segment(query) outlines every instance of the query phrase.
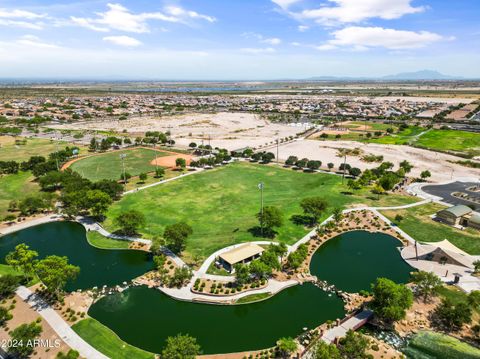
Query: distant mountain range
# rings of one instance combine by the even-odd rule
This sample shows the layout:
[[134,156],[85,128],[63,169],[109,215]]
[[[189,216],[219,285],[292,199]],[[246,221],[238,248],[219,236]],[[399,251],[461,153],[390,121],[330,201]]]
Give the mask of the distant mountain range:
[[327,81],[347,81],[370,80],[377,80],[379,81],[384,80],[388,81],[405,80],[417,80],[415,81],[424,80],[461,80],[466,78],[458,76],[452,76],[443,74],[437,71],[431,70],[420,70],[422,71],[410,72],[405,72],[392,75],[388,75],[381,77],[346,77],[324,76],[312,77],[306,80]]

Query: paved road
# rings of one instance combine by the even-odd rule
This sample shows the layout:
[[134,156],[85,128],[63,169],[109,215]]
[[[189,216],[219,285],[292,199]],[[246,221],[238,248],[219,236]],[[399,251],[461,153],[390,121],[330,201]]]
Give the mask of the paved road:
[[71,328],[58,313],[53,310],[44,300],[24,286],[20,286],[15,293],[20,297],[36,311],[46,321],[63,341],[73,349],[78,351],[82,357],[90,359],[108,359],[108,357],[98,351],[85,341],[76,333]]
[[479,184],[474,182],[455,182],[451,183],[437,185],[428,185],[422,186],[421,190],[430,195],[442,198],[442,202],[444,202],[453,205],[471,205],[475,206],[476,210],[480,210],[480,205],[473,202],[468,201],[452,196],[452,192],[463,192],[478,198],[480,201],[480,192],[475,192],[467,191],[467,188]]

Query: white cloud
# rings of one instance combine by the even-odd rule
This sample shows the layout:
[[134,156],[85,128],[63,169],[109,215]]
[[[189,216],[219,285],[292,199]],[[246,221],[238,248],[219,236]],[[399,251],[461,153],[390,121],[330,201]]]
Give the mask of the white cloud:
[[322,24],[331,25],[341,23],[355,23],[367,20],[373,18],[378,18],[387,20],[396,19],[408,14],[413,14],[423,12],[426,8],[421,6],[415,8],[411,4],[412,0],[328,0],[336,6],[324,6],[314,9],[310,9],[304,10],[293,15],[302,19],[310,19]]
[[257,54],[274,53],[275,51],[275,49],[271,47],[267,47],[269,48],[242,48],[241,51],[242,52],[250,54]]
[[330,44],[322,44],[324,45],[315,46],[313,47],[317,50],[322,51],[328,51],[332,50],[337,49],[337,46]]
[[8,9],[0,8],[0,26],[19,27],[36,30],[41,30],[44,26],[43,22],[39,21],[47,16],[46,14],[41,14],[23,10],[14,9],[12,10]]
[[96,13],[97,18],[91,18],[71,17],[71,21],[75,24],[95,31],[106,32],[113,30],[117,30],[126,32],[141,33],[149,32],[148,20],[155,20],[176,23],[188,23],[189,20],[196,19],[205,20],[209,22],[214,22],[216,18],[209,16],[200,14],[194,11],[189,11],[177,6],[169,6],[165,8],[165,12],[151,12],[135,14],[121,4],[107,3],[108,11]]
[[108,36],[103,38],[104,41],[110,42],[114,44],[119,46],[130,47],[136,47],[142,45],[142,43],[138,40],[132,37],[126,36]]
[[167,6],[165,10],[169,14],[175,17],[180,18],[184,18],[201,19],[210,22],[215,22],[216,18],[211,16],[205,15],[200,14],[194,11],[189,11],[177,6]]
[[40,14],[28,11],[20,10],[16,9],[12,10],[3,8],[0,8],[0,18],[21,19],[26,19],[30,20],[42,18],[46,17],[46,15],[44,14]]
[[278,45],[280,45],[282,41],[278,38],[266,38],[260,41],[263,43],[264,43],[275,46]]
[[353,26],[332,32],[334,38],[326,43],[315,48],[322,50],[330,50],[342,46],[346,46],[358,51],[362,51],[374,47],[381,47],[393,50],[398,50],[420,48],[439,41],[447,39],[438,34],[426,31],[417,32],[391,29],[379,27],[361,27]]
[[268,38],[260,34],[259,34],[252,32],[246,32],[242,34],[243,37],[248,38],[254,38],[258,40],[261,43],[267,44],[272,46],[276,46],[282,44],[282,40],[276,37]]
[[298,31],[303,32],[307,31],[309,28],[309,26],[303,25],[299,25],[298,27]]
[[286,10],[292,5],[302,0],[270,0],[284,10]]
[[0,24],[1,26],[18,27],[35,30],[42,30],[44,27],[43,23],[39,22],[33,22],[21,21],[13,20],[1,19],[0,17]]
[[19,45],[24,45],[24,46],[41,48],[50,49],[56,49],[60,47],[54,44],[42,41],[39,37],[32,35],[25,35],[21,37],[15,42],[15,43]]

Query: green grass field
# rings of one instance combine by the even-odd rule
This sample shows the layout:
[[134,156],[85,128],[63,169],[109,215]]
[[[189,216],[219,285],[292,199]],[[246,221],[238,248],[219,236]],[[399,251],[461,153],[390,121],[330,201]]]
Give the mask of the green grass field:
[[[23,140],[23,137],[0,136],[0,161],[14,160],[19,162],[27,160],[32,156],[44,156],[46,157],[51,153],[56,151],[56,146],[54,141],[43,139],[26,139],[27,143],[24,145],[15,145],[15,139]],[[67,146],[74,146],[66,142],[58,142],[58,150],[64,149]],[[78,146],[80,149],[80,154],[88,152],[84,146]]]
[[349,123],[347,124],[341,124],[341,127],[344,127],[349,129],[361,131],[365,130],[365,128],[369,131],[384,131],[388,129],[389,128],[395,128],[395,126],[391,124],[387,124],[379,122],[365,121],[367,122],[361,121],[349,121]]
[[10,175],[0,176],[0,220],[8,214],[8,206],[11,200],[21,200],[27,196],[39,191],[39,187],[37,183],[33,182],[34,178],[30,172],[19,172],[18,174]]
[[255,216],[260,209],[260,193],[257,187],[259,182],[265,182],[264,201],[266,206],[271,205],[279,207],[284,214],[284,224],[278,230],[277,240],[291,244],[307,233],[308,229],[301,225],[294,224],[289,218],[293,215],[302,213],[299,203],[304,197],[319,196],[328,201],[330,207],[323,217],[328,217],[334,207],[346,206],[352,203],[383,205],[396,205],[415,202],[416,198],[395,195],[383,196],[380,201],[376,201],[367,190],[360,191],[354,195],[341,194],[348,189],[341,182],[341,177],[332,175],[304,173],[273,166],[266,166],[243,163],[236,163],[228,166],[207,171],[128,195],[112,205],[107,213],[106,228],[111,231],[117,230],[112,220],[125,210],[133,209],[143,212],[148,223],[139,231],[148,238],[162,236],[165,226],[184,220],[193,227],[193,234],[187,243],[186,255],[204,257],[219,249],[232,244],[258,239],[248,231],[259,224]]
[[421,331],[413,336],[410,341],[408,346],[404,351],[408,358],[417,359],[455,359],[459,358],[466,359],[480,358],[480,350],[466,343],[462,342],[455,338],[444,334],[426,331]]
[[415,141],[417,136],[423,132],[425,128],[413,126],[396,133],[378,138],[374,138],[366,141],[367,142],[383,144],[401,145],[405,145]]
[[95,247],[103,249],[128,249],[130,242],[127,241],[108,238],[95,231],[90,231],[86,233],[89,244]]
[[[155,170],[155,166],[150,163],[155,159],[155,151],[143,148],[134,148],[136,149],[108,152],[103,154],[91,156],[73,163],[70,168],[89,180],[96,181],[103,179],[110,179],[119,180],[123,172],[122,165],[121,154],[126,154],[125,163],[125,171],[133,176],[138,175],[143,172],[150,172]],[[168,152],[157,151],[157,157],[168,156]]]
[[[417,138],[415,138],[425,130],[425,128],[413,126],[398,132],[390,135],[386,135],[376,138],[377,137],[367,138],[366,133],[362,131],[354,131],[347,133],[341,134],[341,138],[337,138],[333,135],[329,135],[327,140],[360,141],[358,142],[371,143],[385,144],[396,145],[407,145],[411,142],[415,142]],[[382,124],[370,124],[373,125],[378,125],[376,126],[371,126],[375,129],[368,130],[368,132],[373,133],[373,131],[380,129],[385,129],[389,127],[389,126]],[[315,137],[319,140],[323,140],[321,137]],[[319,135],[322,133],[320,131]]]
[[453,151],[471,155],[474,156],[480,155],[480,134],[471,132],[451,130],[431,130],[420,137],[415,143],[415,145],[430,149],[446,151]]
[[407,209],[381,212],[395,223],[395,216],[398,214],[404,217],[403,220],[396,223],[400,228],[415,239],[421,242],[438,242],[447,239],[459,248],[473,255],[480,255],[480,232],[473,229],[460,230],[432,220],[429,216],[446,207],[436,204],[428,204],[420,206],[414,207]]
[[130,345],[121,340],[114,332],[97,321],[91,318],[87,318],[73,325],[72,329],[89,344],[102,353],[111,358],[120,359],[130,359],[134,358],[139,359],[154,359],[154,354],[140,349]]

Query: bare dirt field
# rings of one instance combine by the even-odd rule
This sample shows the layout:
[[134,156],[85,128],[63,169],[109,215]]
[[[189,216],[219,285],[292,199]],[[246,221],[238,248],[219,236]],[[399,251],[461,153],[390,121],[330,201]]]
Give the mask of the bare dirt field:
[[[147,131],[155,131],[170,132],[177,144],[187,146],[192,141],[206,144],[210,141],[211,145],[233,149],[248,146],[254,147],[272,141],[278,137],[282,138],[294,135],[304,130],[303,128],[271,123],[254,114],[244,113],[231,113],[221,112],[213,114],[189,114],[174,116],[146,117],[133,117],[127,120],[108,120],[81,122],[70,124],[51,126],[58,129],[80,129],[112,131],[122,132],[124,130],[131,134],[141,134]],[[228,146],[219,146],[223,143]]]
[[[365,144],[357,142],[345,141],[327,141],[305,140],[299,140],[288,144],[280,145],[279,156],[280,160],[286,160],[291,154],[301,158],[305,157],[310,159],[321,160],[324,165],[329,162],[334,163],[336,169],[343,162],[343,158],[337,157],[338,149],[345,148],[349,149],[360,148],[364,154],[372,154],[377,156],[384,155],[384,161],[389,161],[395,164],[396,170],[401,161],[406,160],[414,165],[411,174],[418,177],[422,171],[429,170],[432,175],[431,180],[437,182],[442,182],[460,178],[479,178],[480,174],[480,169],[473,169],[449,162],[450,161],[457,161],[459,158],[449,155],[407,146],[372,144]],[[378,163],[368,163],[361,161],[360,157],[347,156],[347,162],[353,167],[357,167],[363,170],[367,168],[373,168],[378,166]]]
[[192,156],[183,154],[174,154],[176,155],[172,155],[160,157],[155,160],[151,161],[151,165],[156,165],[167,168],[172,168],[176,167],[176,162],[177,158],[182,158],[186,160],[187,167],[190,164],[192,160]]

